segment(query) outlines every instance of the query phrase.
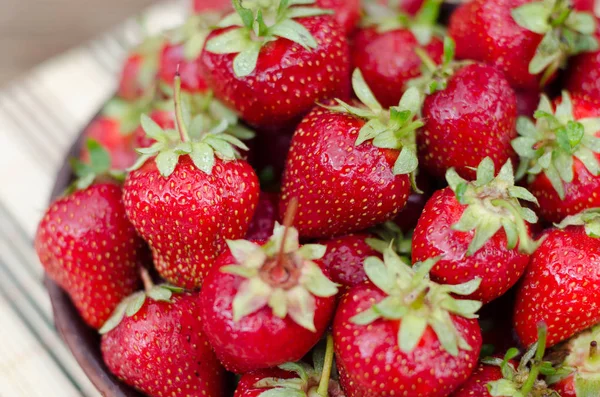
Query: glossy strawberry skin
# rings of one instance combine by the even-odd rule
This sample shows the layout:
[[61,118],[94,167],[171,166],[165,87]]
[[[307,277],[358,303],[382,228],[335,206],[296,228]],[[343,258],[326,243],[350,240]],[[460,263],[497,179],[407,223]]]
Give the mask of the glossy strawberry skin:
[[[574,176],[573,181],[569,183],[563,182],[565,193],[565,198],[561,200],[545,174],[541,173],[527,186],[531,192],[538,200],[540,213],[544,219],[550,222],[559,222],[568,215],[573,215],[586,209],[600,206],[600,176],[592,175],[578,158],[574,158],[573,165]],[[575,120],[585,118],[600,117],[600,101],[594,101],[587,97],[580,95],[572,95],[573,113]],[[595,154],[596,158],[600,161],[600,154]],[[595,135],[600,138],[600,130]]]
[[[491,397],[486,385],[491,382],[503,379],[503,375],[499,366],[480,364],[468,380],[464,383],[461,386],[458,390],[452,393],[450,397]],[[514,367],[517,368],[518,364],[513,362]]]
[[410,183],[408,175],[394,175],[392,169],[399,152],[395,150],[377,148],[368,142],[355,146],[360,128],[364,125],[364,121],[353,116],[330,111],[317,106],[299,125],[293,138],[286,166],[282,187],[282,198],[280,202],[280,216],[284,213],[290,200],[297,196],[299,204],[295,225],[303,237],[326,238],[365,229],[393,218],[406,204],[410,190]]
[[[367,83],[380,103],[385,107],[397,106],[408,81],[421,75],[421,69],[422,61],[414,50],[420,46],[412,32],[407,29],[398,29],[379,33],[376,28],[362,28],[357,30],[352,39],[351,53],[353,66],[360,69]],[[441,62],[443,51],[443,42],[435,36],[431,42],[422,47],[437,64]]]
[[371,256],[376,256],[382,258],[382,255],[369,246],[366,242],[366,238],[373,238],[372,234],[358,233],[328,240],[320,241],[319,244],[324,244],[327,248],[325,255],[321,260],[328,272],[332,281],[340,285],[340,295],[346,292],[351,288],[367,280],[366,274],[364,270],[364,260]]
[[529,255],[519,253],[517,249],[506,249],[506,236],[503,229],[499,230],[482,248],[470,256],[465,255],[474,235],[474,231],[464,232],[453,230],[451,226],[458,222],[466,207],[460,204],[449,187],[436,192],[428,202],[419,220],[413,236],[412,253],[414,261],[421,261],[438,256],[442,256],[431,272],[432,279],[443,284],[458,284],[466,282],[478,277],[482,279],[479,289],[469,297],[486,303],[492,301],[505,293],[516,283],[524,272],[529,260]]
[[101,346],[103,357],[110,371],[126,383],[135,387],[150,396],[199,397],[221,397],[225,395],[225,372],[215,356],[202,330],[203,321],[200,315],[198,298],[197,294],[186,293],[173,296],[170,303],[152,300],[148,298],[138,313],[131,317],[125,317],[115,329],[103,336]]
[[561,397],[577,397],[577,393],[575,387],[575,378],[573,374],[567,377],[552,385],[551,384],[552,389],[559,393]]
[[456,43],[456,55],[458,59],[469,59],[493,65],[500,69],[514,88],[529,90],[539,89],[542,76],[529,74],[529,66],[543,37],[520,26],[513,20],[511,10],[533,0],[475,0],[461,6],[450,18],[449,33]]
[[238,239],[244,237],[257,204],[259,193],[257,177],[249,165],[244,160],[227,162],[217,159],[211,175],[206,174],[195,167],[188,156],[181,156],[173,174],[166,178],[160,175],[153,160],[148,161],[139,169],[131,172],[126,179],[124,187],[124,201],[128,216],[140,234],[150,244],[156,268],[163,278],[178,286],[191,289],[201,286],[204,277],[217,257],[225,247],[225,239]]
[[59,199],[51,205],[38,226],[35,242],[35,249],[46,273],[68,293],[83,319],[90,326],[97,329],[101,327],[122,299],[134,292],[139,286],[138,268],[144,265],[145,243],[138,236],[126,216],[120,186],[110,183],[101,183]]
[[477,321],[453,316],[453,322],[459,331],[472,348],[470,352],[461,350],[456,358],[444,351],[431,328],[428,328],[416,348],[409,354],[402,353],[397,346],[397,334],[402,322],[379,319],[368,326],[355,325],[350,320],[353,316],[370,308],[372,304],[381,301],[386,295],[370,283],[366,282],[351,289],[343,298],[337,310],[333,328],[333,333],[337,367],[340,374],[340,382],[348,397],[378,397],[384,395],[400,395],[410,397],[440,397],[447,396],[468,378],[476,366],[481,345],[481,334]]
[[330,322],[335,309],[335,297],[325,298],[315,297],[315,315],[314,322],[317,332],[310,331],[297,324],[288,316],[282,319],[273,315],[271,308],[265,307],[243,318],[237,323],[233,321],[232,303],[244,279],[238,276],[222,272],[221,267],[236,263],[230,252],[226,251],[219,257],[207,276],[201,292],[201,315],[205,319],[204,330],[217,356],[226,369],[235,373],[245,373],[250,371],[272,367],[288,362],[298,361],[317,344]]
[[225,10],[231,8],[231,0],[193,0],[192,7],[194,12],[198,13],[206,11],[215,10]]
[[248,228],[245,239],[255,241],[267,240],[272,235],[278,215],[278,205],[279,197],[277,193],[261,192],[259,198],[256,210]]
[[332,10],[334,13],[334,19],[343,29],[346,34],[349,34],[353,30],[360,19],[361,15],[361,0],[317,0],[315,5],[321,9]]
[[516,137],[516,95],[500,71],[492,67],[481,64],[472,64],[459,69],[449,80],[446,89],[425,98],[423,109],[424,127],[418,131],[417,140],[419,151],[420,163],[431,175],[443,178],[449,168],[454,167],[459,174],[467,179],[475,179],[475,171],[469,167],[476,168],[485,157],[491,157],[497,170],[510,159],[517,159],[510,142]]
[[[233,60],[237,54],[214,54],[204,50],[201,56],[202,66],[209,86],[214,90],[215,96],[240,113],[242,118],[253,126],[264,129],[274,130],[295,124],[312,109],[315,103],[331,98],[347,99],[350,93],[350,71],[349,50],[347,41],[342,30],[330,16],[303,18],[297,20],[315,37],[319,47],[311,51],[305,50],[301,46],[286,39],[278,39],[267,44],[261,50],[256,69],[248,76],[240,78],[233,73]],[[207,41],[216,36],[222,34],[225,30],[212,31]]]
[[542,321],[548,326],[547,347],[552,346],[595,324],[600,322],[600,240],[587,236],[583,227],[569,227],[564,230],[551,230],[545,233],[545,240],[532,256],[529,266],[518,288],[513,323],[515,329],[522,343],[527,347],[537,340],[537,324]]
[[184,58],[184,48],[182,44],[169,44],[164,47],[160,58],[159,75],[160,80],[169,86],[173,87],[176,74],[178,70],[181,78],[181,87],[183,91],[194,93],[199,93],[207,91],[207,85],[202,73],[198,59],[190,60]]
[[[417,14],[423,4],[424,0],[399,0],[394,2],[398,7],[401,10],[411,15]],[[386,5],[390,2],[387,0],[378,0],[379,4]]]
[[297,377],[298,375],[276,368],[270,368],[250,372],[243,375],[239,381],[238,385],[235,392],[234,397],[256,397],[268,390],[273,388],[259,388],[253,387],[256,383],[266,378],[288,379]]
[[127,135],[122,133],[118,121],[105,116],[101,116],[92,121],[85,131],[81,149],[80,159],[85,163],[89,163],[90,159],[89,153],[87,149],[87,139],[92,139],[96,141],[109,153],[111,160],[111,168],[121,170],[126,169],[135,163],[138,156],[133,147],[131,134]]

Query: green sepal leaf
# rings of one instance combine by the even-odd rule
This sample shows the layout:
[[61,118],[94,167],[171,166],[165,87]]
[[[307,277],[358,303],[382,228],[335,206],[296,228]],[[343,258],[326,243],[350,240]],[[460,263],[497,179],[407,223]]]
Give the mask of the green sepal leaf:
[[512,10],[511,14],[516,23],[520,26],[526,29],[539,34],[542,35],[548,32],[551,28],[549,21],[550,14],[552,10],[544,1],[538,1],[525,4]]
[[427,323],[427,319],[416,314],[408,314],[403,316],[398,335],[398,345],[401,351],[408,353],[412,352],[421,339],[428,325]]
[[414,150],[405,146],[402,149],[399,156],[394,165],[393,170],[394,175],[401,175],[413,173],[417,169],[418,165],[418,159],[416,154]]
[[290,19],[286,19],[272,26],[269,30],[272,35],[282,37],[298,44],[305,48],[307,50],[311,50],[317,48],[318,44],[313,36],[304,26]]

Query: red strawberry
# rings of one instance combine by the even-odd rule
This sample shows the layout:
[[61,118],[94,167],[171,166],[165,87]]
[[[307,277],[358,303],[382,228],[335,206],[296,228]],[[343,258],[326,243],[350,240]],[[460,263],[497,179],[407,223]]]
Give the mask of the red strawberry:
[[[343,31],[330,16],[319,15],[326,11],[313,7],[278,7],[279,1],[273,1],[269,7],[262,7],[253,2],[252,8],[245,8],[241,5],[252,2],[233,0],[238,13],[225,18],[219,26],[225,28],[211,32],[201,59],[207,81],[217,97],[239,112],[244,120],[256,127],[273,130],[294,124],[313,108],[315,102],[336,97],[346,98],[349,94],[349,48]],[[250,35],[254,26],[260,26],[258,30]],[[309,0],[301,4],[312,4]],[[273,25],[268,21],[276,21]],[[258,37],[251,39],[257,33]]]
[[346,34],[352,33],[361,16],[361,0],[316,0],[316,6],[322,9],[332,10],[334,13],[334,19],[343,29]]
[[278,215],[278,194],[265,192],[261,192],[256,210],[248,228],[245,239],[253,241],[263,241],[268,239],[272,234]]
[[337,368],[340,374],[340,382],[347,397],[374,397],[394,395],[440,397],[448,395],[468,378],[475,367],[481,346],[481,333],[474,314],[481,306],[480,302],[454,299],[451,294],[468,295],[476,289],[480,280],[474,280],[460,286],[445,286],[429,281],[428,272],[436,260],[417,264],[412,268],[404,262],[389,248],[384,254],[385,262],[373,256],[365,261],[365,269],[371,281],[355,286],[343,297],[336,314],[333,329]]
[[435,193],[427,204],[415,229],[412,248],[414,261],[423,261],[429,258],[442,257],[431,272],[433,279],[439,282],[451,284],[463,283],[475,277],[482,278],[481,286],[472,297],[485,303],[492,301],[502,295],[515,284],[523,273],[529,261],[529,255],[537,248],[531,237],[528,223],[537,223],[537,217],[533,211],[520,205],[519,199],[536,202],[535,198],[525,188],[514,186],[513,167],[508,161],[494,178],[495,170],[491,160],[486,157],[477,170],[478,179],[473,182],[468,182],[459,177],[452,168],[447,174],[447,179],[450,186]]
[[225,248],[225,239],[244,237],[255,209],[259,193],[258,180],[250,165],[239,157],[238,148],[246,150],[246,146],[234,135],[236,130],[224,119],[212,119],[210,114],[202,113],[192,116],[183,112],[180,103],[179,87],[177,78],[176,87],[177,130],[163,130],[147,116],[142,116],[142,124],[148,135],[158,141],[149,148],[140,150],[142,155],[124,184],[124,200],[127,214],[140,234],[149,244],[152,250],[155,265],[161,276],[178,286],[193,288],[201,286],[204,277],[218,256]]
[[139,99],[153,94],[155,87],[158,71],[160,54],[165,44],[165,39],[162,37],[149,37],[140,45],[131,51],[124,65],[121,74],[118,91],[117,92],[118,96],[127,101],[135,101]]
[[423,86],[428,95],[425,99],[422,110],[425,125],[417,134],[420,161],[426,170],[433,175],[441,178],[449,168],[454,167],[461,176],[470,179],[475,179],[475,169],[485,157],[491,157],[497,169],[515,156],[510,141],[516,137],[515,123],[517,114],[515,94],[501,72],[493,67],[477,63],[465,64],[453,62],[453,42],[447,38],[445,44],[444,65],[437,67],[422,54],[429,72],[411,83]]
[[451,17],[449,33],[457,42],[457,55],[459,59],[471,59],[497,66],[506,76],[512,86],[519,89],[535,90],[544,85],[554,76],[559,67],[565,67],[568,57],[597,48],[598,43],[592,36],[595,29],[595,21],[592,14],[574,11],[569,1],[495,0],[475,0],[462,6]]
[[600,395],[600,353],[598,346],[600,339],[600,325],[599,325],[577,336],[568,342],[566,348],[568,354],[561,366],[570,372],[565,376],[553,377],[558,379],[556,383],[552,384],[551,387],[559,392],[561,397],[569,397],[596,396]]
[[144,243],[138,236],[126,216],[120,186],[111,182],[91,184],[96,174],[101,174],[109,170],[109,155],[98,146],[90,147],[94,161],[91,165],[76,163],[76,170],[81,177],[76,186],[80,189],[55,201],[46,212],[38,227],[35,239],[35,248],[41,263],[49,276],[68,293],[85,322],[96,329],[101,327],[122,299],[134,292],[139,285],[138,268],[143,265],[145,254]]
[[595,0],[571,0],[573,6],[575,10],[581,11],[585,11],[593,13],[595,12],[596,6]]
[[345,397],[337,381],[330,378],[333,362],[333,339],[328,335],[327,342],[327,347],[325,351],[317,349],[313,355],[314,367],[302,362],[283,364],[276,368],[253,371],[242,376],[238,384],[234,397],[258,397],[262,396],[285,397],[289,396],[300,397],[316,397],[320,396],[337,397]]
[[533,117],[536,110],[540,101],[541,93],[537,91],[522,91],[519,90],[515,91],[517,100],[517,115],[522,116]]
[[[323,273],[318,260],[325,254],[325,247],[320,245],[307,245],[300,247],[298,240],[298,232],[295,228],[276,225],[273,235],[267,242],[261,245],[244,240],[227,240],[230,250],[220,256],[206,278],[201,293],[202,316],[205,320],[204,329],[218,358],[229,371],[240,373],[276,366],[287,362],[299,360],[312,349],[322,336],[330,322],[334,311],[337,288]],[[286,215],[286,225],[291,224],[291,219]]]
[[411,89],[404,94],[399,106],[386,110],[376,101],[357,68],[353,76],[353,84],[357,95],[366,106],[354,107],[338,100],[338,105],[331,107],[316,107],[299,125],[293,138],[284,176],[280,206],[280,215],[293,197],[299,198],[299,212],[295,223],[302,237],[330,237],[364,229],[392,219],[405,205],[410,191],[410,176],[417,167],[414,138],[414,130],[422,125],[421,120],[414,120],[420,103],[420,96],[416,89]]
[[425,0],[378,0],[378,4],[387,5],[392,4],[398,8],[411,15],[416,15],[421,8]]
[[140,292],[127,299],[115,313],[109,324],[100,331],[104,333],[101,343],[103,359],[111,372],[124,382],[136,388],[151,397],[165,396],[182,397],[221,397],[225,395],[225,372],[217,360],[202,330],[203,321],[199,312],[198,293],[186,293],[170,286],[154,286],[146,292]]
[[111,168],[123,170],[134,164],[138,156],[133,148],[131,135],[123,134],[120,128],[119,122],[115,119],[104,116],[100,116],[91,122],[85,131],[80,154],[80,159],[85,163],[91,162],[90,153],[87,148],[87,144],[90,139],[96,142],[104,148],[109,154]]
[[513,146],[521,158],[521,165],[517,173],[517,179],[528,173],[528,187],[538,200],[542,217],[551,222],[558,222],[566,216],[575,214],[584,209],[600,206],[600,102],[592,102],[588,98],[577,95],[571,97],[568,93],[564,92],[561,100],[553,106],[547,97],[543,96],[536,114],[535,125],[529,118],[520,118],[518,124],[519,137],[513,141]]
[[[565,88],[573,94],[580,94],[587,95],[596,100],[600,100],[600,51],[596,51],[578,55],[571,60],[568,68],[565,74],[566,75]],[[600,39],[600,23],[598,23],[598,29],[595,36]]]
[[513,323],[516,331],[522,343],[528,347],[536,341],[535,328],[539,322],[545,322],[548,327],[548,346],[552,346],[595,324],[600,322],[600,241],[597,237],[600,225],[600,216],[597,209],[567,218],[558,228],[548,231],[543,242],[533,255],[523,279],[518,288]]
[[192,7],[194,12],[199,13],[208,11],[221,10],[226,10],[231,9],[231,0],[193,0],[193,4]]
[[421,192],[413,191],[409,196],[405,206],[393,220],[405,233],[412,232],[416,226],[419,218],[428,200],[431,196],[434,190],[431,182],[425,174],[419,170],[419,172],[416,177],[416,183]]
[[[466,382],[462,384],[458,390],[451,394],[451,397],[489,397],[493,396],[489,392],[487,385],[491,382],[503,379],[503,377],[500,366],[480,364]],[[507,366],[511,365],[514,370],[514,363],[506,364]]]
[[389,107],[397,105],[408,81],[421,75],[421,60],[415,51],[416,48],[423,48],[436,63],[441,63],[443,52],[443,43],[441,39],[434,35],[436,19],[439,13],[440,1],[436,0],[429,0],[415,19],[401,18],[397,10],[384,7],[371,3],[363,27],[357,30],[352,39],[351,53],[353,66],[360,69],[378,101],[385,107]]

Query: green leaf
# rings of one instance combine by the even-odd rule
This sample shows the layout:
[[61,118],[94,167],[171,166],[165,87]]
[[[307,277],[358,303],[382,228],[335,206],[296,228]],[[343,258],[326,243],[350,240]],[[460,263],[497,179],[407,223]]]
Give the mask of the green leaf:
[[214,149],[215,155],[225,160],[234,160],[236,157],[236,153],[231,145],[227,141],[223,140],[218,137],[211,135],[207,135],[203,140],[203,142],[209,145]]
[[381,317],[373,308],[370,308],[354,316],[349,321],[357,325],[367,325],[372,323]]
[[582,148],[575,153],[575,156],[583,163],[586,168],[592,175],[596,176],[600,174],[600,165],[596,156],[592,151],[588,149]]
[[409,353],[413,351],[421,339],[428,325],[425,317],[414,314],[407,314],[402,319],[398,335],[398,345],[401,351],[405,353]]
[[416,115],[420,112],[422,103],[422,98],[420,93],[418,89],[414,87],[410,87],[405,92],[401,98],[398,107],[402,111],[409,111],[412,115]]
[[140,310],[144,303],[146,299],[146,294],[143,292],[140,292],[136,293],[130,297],[125,312],[126,316],[130,317],[134,315]]
[[386,131],[390,128],[384,124],[378,119],[371,119],[360,129],[358,137],[355,143],[356,147],[357,146],[363,143],[376,137]]
[[555,116],[563,125],[566,124],[574,119],[573,110],[573,106],[572,101],[570,95],[567,91],[562,91],[562,100],[560,104],[556,106]]
[[458,174],[454,168],[451,168],[447,170],[445,177],[450,188],[455,192],[460,185],[466,185],[467,181],[458,175]]
[[535,203],[536,204],[538,203],[537,198],[525,188],[524,187],[516,186],[510,186],[512,187],[508,188],[508,192],[510,197],[519,199]]
[[152,119],[145,114],[142,114],[140,118],[141,125],[146,135],[155,140],[159,142],[164,142],[166,141],[163,129]]
[[583,12],[577,12],[573,11],[575,12],[571,12],[569,16],[565,22],[565,25],[571,29],[581,34],[586,35],[592,35],[596,30],[596,19],[591,13]]
[[192,144],[192,152],[190,153],[190,157],[197,168],[207,174],[210,175],[215,164],[215,156],[214,151],[211,146],[206,143],[202,142],[197,142]]
[[178,162],[179,157],[180,156],[173,151],[168,150],[162,152],[157,155],[155,160],[158,169],[160,173],[163,177],[169,177],[173,173]]
[[359,100],[371,110],[375,113],[380,113],[383,109],[364,79],[361,71],[358,68],[354,70],[352,77],[352,85],[355,93]]
[[258,397],[306,397],[306,393],[304,391],[290,388],[274,388],[265,391],[259,394]]
[[544,37],[542,41],[539,45],[536,54],[529,64],[529,73],[534,74],[539,74],[547,68],[554,62],[558,61],[561,56],[560,45],[560,41],[552,31],[549,31]]
[[162,286],[155,286],[147,293],[148,297],[149,297],[155,301],[162,301],[169,302],[174,292],[169,289]]
[[243,282],[234,298],[232,306],[233,310],[233,318],[234,322],[238,322],[243,318],[259,310],[267,305],[272,291],[268,285],[259,278],[252,278]]
[[308,289],[313,295],[324,298],[334,296],[338,293],[337,285],[327,278],[323,273],[319,266],[312,262],[307,262],[304,266],[302,281],[302,285]]
[[446,65],[450,64],[453,60],[455,56],[455,48],[456,46],[454,41],[450,36],[446,36],[445,38],[444,36],[444,47],[443,60],[443,64]]
[[262,37],[267,35],[268,33],[268,28],[264,21],[263,14],[261,9],[258,9],[256,17],[256,22],[254,25],[254,29],[255,33],[258,37]]
[[287,10],[286,14],[287,18],[292,19],[307,17],[323,15],[329,14],[333,14],[333,10],[328,10],[322,9],[315,7],[294,7]]
[[501,226],[500,222],[496,219],[492,218],[485,218],[481,220],[481,221],[475,231],[475,234],[468,248],[467,255],[472,255],[478,251],[484,246],[487,241],[497,233]]
[[245,27],[249,28],[247,29],[252,29],[254,20],[254,16],[252,10],[244,8],[241,3],[241,0],[232,0],[232,3],[236,12],[238,13]]
[[90,158],[90,165],[94,173],[98,175],[108,172],[111,166],[111,159],[110,155],[106,149],[99,143],[95,140],[91,139],[88,139],[86,145]]
[[206,40],[208,36],[209,32],[207,31],[202,31],[195,34],[185,42],[183,49],[184,53],[184,57],[187,61],[191,62],[197,59],[200,55],[204,47]]
[[477,169],[477,176],[476,181],[479,186],[485,185],[489,183],[494,179],[495,173],[495,167],[491,157],[487,157],[482,160]]
[[310,331],[317,332],[314,323],[315,309],[316,311],[315,303],[315,299],[307,290],[300,286],[296,286],[287,292],[288,306],[288,314],[297,324]]
[[529,117],[521,116],[517,120],[517,130],[520,136],[534,138],[536,142],[541,136],[539,131],[536,127],[532,120]]
[[539,34],[542,35],[551,30],[551,26],[549,21],[552,10],[544,1],[538,1],[525,4],[512,10],[511,14],[516,23],[520,26],[526,29]]
[[128,304],[129,299],[127,298],[120,302],[119,304],[113,312],[109,318],[98,331],[100,335],[106,334],[117,327],[120,323],[124,317]]
[[219,270],[224,273],[235,275],[245,278],[249,279],[256,276],[258,273],[256,269],[248,267],[237,265],[227,265],[220,268]]
[[409,309],[399,297],[391,296],[384,299],[380,302],[374,305],[373,310],[383,318],[393,320],[397,320],[403,318],[409,311]]
[[302,25],[290,19],[286,19],[272,26],[269,30],[272,35],[279,36],[299,44],[307,50],[318,48],[318,43],[309,31]]
[[321,259],[325,254],[328,248],[324,245],[318,244],[305,244],[298,249],[298,253],[304,258],[308,260],[314,260]]
[[517,395],[518,391],[517,387],[515,383],[507,379],[501,379],[489,382],[487,385],[488,390],[491,396],[503,396],[512,397]]
[[261,48],[260,43],[252,43],[249,45],[235,57],[233,64],[234,72],[237,77],[245,77],[253,73],[256,67]]
[[252,44],[247,30],[241,29],[233,29],[212,38],[206,43],[205,47],[206,51],[217,54],[222,54],[239,53],[245,50]]
[[409,174],[413,172],[417,169],[418,165],[418,159],[415,151],[407,147],[403,147],[400,154],[397,159],[394,165],[393,170],[394,175],[400,175]]
[[370,281],[383,291],[389,294],[393,294],[395,287],[395,281],[393,277],[390,277],[390,274],[386,266],[382,260],[377,257],[373,256],[365,259],[364,264],[364,269],[366,274]]
[[399,149],[402,147],[402,143],[396,136],[395,132],[388,129],[377,135],[373,140],[373,145],[380,148],[391,149]]

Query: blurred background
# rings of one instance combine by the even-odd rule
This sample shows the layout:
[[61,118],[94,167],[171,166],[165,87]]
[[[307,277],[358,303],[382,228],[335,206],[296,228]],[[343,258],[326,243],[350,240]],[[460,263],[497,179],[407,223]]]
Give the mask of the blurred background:
[[9,81],[25,73],[32,67],[49,58],[86,41],[135,14],[155,1],[152,0],[0,0],[0,88]]

